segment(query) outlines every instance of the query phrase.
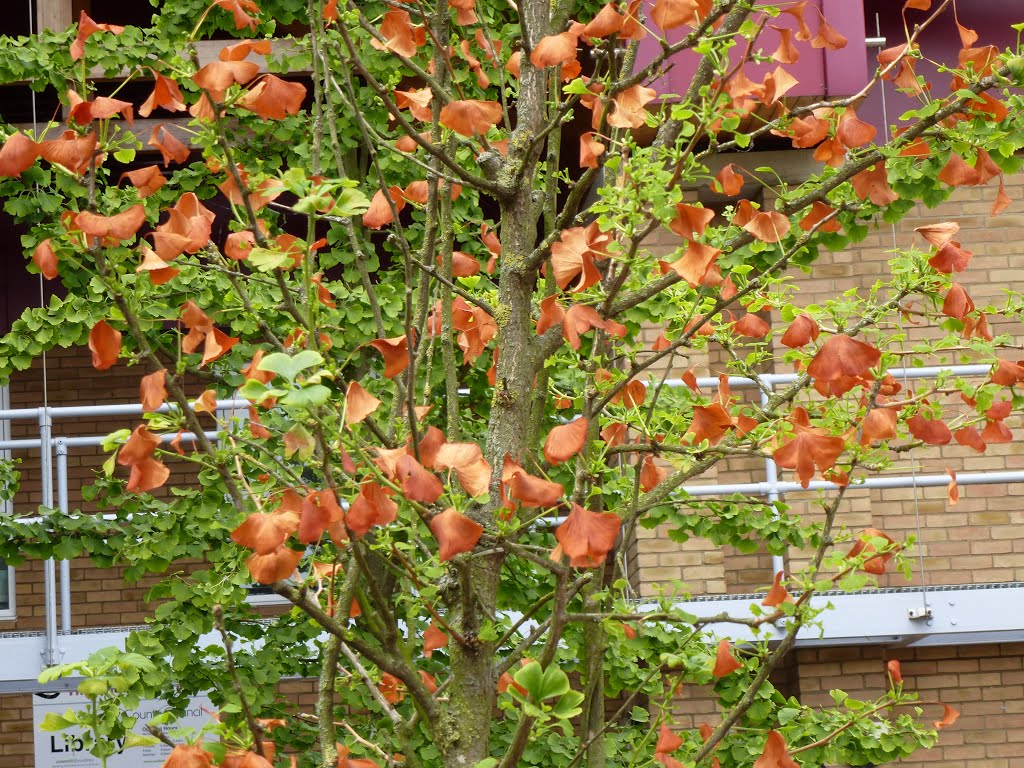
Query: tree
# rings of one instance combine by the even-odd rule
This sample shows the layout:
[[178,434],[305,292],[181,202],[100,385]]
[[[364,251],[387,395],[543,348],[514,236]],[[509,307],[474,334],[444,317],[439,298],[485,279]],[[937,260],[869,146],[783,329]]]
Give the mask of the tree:
[[[1004,441],[1013,388],[1024,376],[986,320],[1020,306],[976,307],[956,277],[971,261],[952,221],[919,228],[920,246],[892,253],[891,270],[868,295],[841,295],[820,306],[801,305],[798,270],[924,202],[933,206],[958,186],[999,182],[992,213],[1008,206],[1001,175],[1019,169],[1020,54],[981,46],[969,28],[948,90],[916,73],[924,27],[952,23],[953,3],[908,0],[907,39],[881,53],[876,76],[852,97],[787,108],[791,65],[811,48],[839,49],[847,41],[808,3],[755,7],[751,0],[658,0],[653,5],[529,0],[445,0],[432,4],[187,0],[164,6],[150,30],[99,25],[84,14],[74,31],[4,45],[33,51],[31,74],[65,94],[69,122],[31,135],[8,128],[0,159],[5,210],[31,227],[24,240],[35,269],[64,286],[65,296],[24,314],[1,348],[7,370],[24,367],[46,347],[88,343],[94,367],[137,366],[146,416],[136,428],[111,435],[112,458],[87,494],[115,516],[3,521],[3,557],[89,555],[100,565],[126,565],[128,577],[165,571],[151,628],[131,635],[127,662],[105,656],[85,668],[138,670],[133,676],[95,673],[89,695],[105,708],[158,692],[174,703],[207,689],[223,709],[217,742],[176,748],[167,766],[266,765],[295,748],[299,765],[560,766],[666,765],[780,766],[883,762],[929,744],[956,716],[905,691],[897,664],[880,699],[816,711],[774,690],[768,675],[817,616],[809,597],[836,586],[854,591],[902,562],[908,545],[877,530],[846,532],[837,516],[847,487],[911,445]],[[777,577],[756,616],[698,620],[670,598],[641,613],[623,562],[638,525],[727,544],[811,549],[809,567]],[[770,456],[805,486],[816,476],[837,482],[814,520],[754,496],[693,500],[679,489],[734,457]],[[721,349],[730,373],[758,380],[765,367],[795,365],[798,380],[759,402],[697,388],[687,357]],[[983,382],[943,378],[907,393],[887,370],[946,352],[993,364]],[[775,136],[814,153],[822,169],[797,185],[732,155]],[[897,131],[882,135],[855,113],[865,94],[885,81],[920,100]],[[673,726],[670,704],[680,683],[709,687],[723,706],[721,722],[692,733]],[[189,111],[194,155],[166,125],[144,136],[163,162],[139,165],[131,118]],[[319,678],[317,710],[281,720],[273,685],[288,675]],[[98,93],[89,68],[153,86],[143,105]],[[245,599],[252,580],[271,587],[295,608],[263,625]],[[697,64],[685,94],[657,93],[648,83],[683,55]],[[784,628],[783,641],[730,644],[722,625]],[[911,312],[936,331],[909,351],[899,350],[899,316]],[[248,37],[202,63],[195,44],[219,29]],[[236,395],[253,403],[245,420],[220,418],[215,401]],[[683,190],[710,187],[728,199],[720,211],[684,199]],[[672,32],[648,62],[638,59],[640,39]],[[166,488],[172,462],[190,463],[193,481]],[[197,648],[198,636],[218,628],[225,644]],[[665,231],[676,246],[657,251],[650,236]],[[266,55],[275,74],[262,73],[253,56]],[[267,38],[303,30],[274,49]],[[650,327],[661,332],[652,347],[639,338]],[[665,386],[672,370],[689,386]]]

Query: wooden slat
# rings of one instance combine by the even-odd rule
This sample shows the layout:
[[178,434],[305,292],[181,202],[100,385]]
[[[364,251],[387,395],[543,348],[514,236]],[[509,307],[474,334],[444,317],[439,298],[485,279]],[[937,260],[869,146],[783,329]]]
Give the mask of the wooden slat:
[[37,30],[62,31],[73,23],[73,0],[38,0],[37,9]]

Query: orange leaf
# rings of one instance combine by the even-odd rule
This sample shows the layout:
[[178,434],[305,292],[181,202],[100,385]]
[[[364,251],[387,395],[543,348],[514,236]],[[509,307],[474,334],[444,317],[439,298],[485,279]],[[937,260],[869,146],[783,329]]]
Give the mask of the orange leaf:
[[483,532],[483,527],[468,517],[452,508],[447,508],[442,512],[432,517],[428,524],[439,545],[439,559],[443,562],[447,561],[459,554],[471,551],[476,545]]
[[[422,121],[430,121],[432,117],[432,110],[430,106],[432,99],[432,92],[430,88],[422,88],[408,91],[401,91],[397,90],[394,92],[395,104],[400,109],[408,108],[415,119]],[[407,136],[402,139],[413,142],[411,147],[402,151],[413,151],[418,145],[412,137]],[[430,138],[428,133],[424,138]]]
[[125,488],[128,492],[142,493],[161,487],[169,477],[169,469],[160,461],[153,459],[147,459],[131,466],[130,476]]
[[435,475],[425,468],[412,456],[405,454],[397,459],[395,472],[397,480],[400,484],[403,492],[407,499],[433,505],[443,494],[443,487],[440,481]]
[[894,659],[887,661],[886,668],[887,674],[893,686],[901,684],[903,680],[901,672],[901,668],[899,660]]
[[404,334],[399,337],[372,340],[369,345],[381,353],[385,363],[385,369],[384,374],[386,378],[394,378],[408,367],[409,361],[409,354],[407,338]]
[[917,227],[914,231],[921,235],[923,238],[936,248],[940,248],[950,242],[960,230],[960,225],[956,222],[944,222],[936,224]]
[[167,397],[167,392],[165,387],[166,369],[162,369],[142,377],[140,384],[140,399],[144,412],[153,412],[158,410],[163,404]]
[[823,224],[816,226],[827,217],[835,213],[835,209],[829,205],[820,201],[815,201],[807,215],[799,222],[799,227],[804,231],[810,231],[813,229],[824,232],[837,232],[841,230],[841,226],[835,215]]
[[486,134],[490,128],[496,126],[502,117],[502,109],[500,103],[493,101],[471,100],[450,101],[440,112],[440,123],[463,136],[471,137],[476,134]]
[[649,492],[667,478],[669,474],[669,470],[656,464],[653,456],[649,454],[644,459],[640,475],[640,488],[645,493]]
[[1001,213],[1012,203],[1012,199],[1006,194],[1002,177],[1000,177],[999,189],[995,200],[990,210],[990,215],[995,216]]
[[997,385],[1011,387],[1023,381],[1024,381],[1024,366],[1020,362],[1015,363],[998,357],[996,367],[991,375],[991,381]]
[[617,11],[615,2],[607,2],[593,20],[586,25],[582,31],[583,36],[590,38],[604,38],[621,31],[626,18]]
[[432,621],[424,633],[423,653],[425,657],[430,658],[435,650],[443,648],[447,646],[449,641],[448,635]]
[[86,234],[92,237],[122,241],[133,237],[145,222],[145,208],[140,204],[136,204],[121,213],[107,217],[87,212],[82,212],[75,215],[74,220],[74,226]]
[[246,93],[234,103],[237,107],[251,111],[265,119],[281,120],[288,115],[294,115],[299,112],[306,95],[306,87],[300,83],[286,81],[268,73],[254,86],[250,87]]
[[77,35],[70,47],[71,57],[73,61],[79,61],[84,55],[84,48],[86,40],[92,35],[98,32],[106,31],[119,36],[124,30],[123,26],[107,24],[99,24],[89,17],[83,9],[80,15],[80,19],[78,24]]
[[122,174],[121,179],[128,178],[132,185],[137,188],[139,197],[143,199],[150,196],[166,184],[167,180],[163,175],[156,164]]
[[152,434],[145,425],[141,425],[134,430],[117,455],[117,463],[122,466],[131,466],[142,463],[150,459],[160,443],[160,438]]
[[371,481],[362,484],[356,498],[352,503],[345,517],[347,528],[358,537],[364,536],[372,527],[386,525],[397,520],[398,505],[391,497],[391,491]]
[[438,470],[454,470],[463,488],[470,497],[477,497],[486,494],[489,488],[492,472],[491,466],[483,457],[480,447],[475,443],[444,443],[437,449],[434,459],[434,467]]
[[43,276],[48,280],[56,278],[58,274],[57,265],[58,262],[56,254],[52,247],[51,239],[47,238],[39,243],[33,252],[32,260]]
[[334,491],[328,490],[310,492],[304,499],[300,508],[297,535],[299,542],[307,545],[316,543],[327,529],[336,524],[341,523],[344,519],[344,511],[338,503]]
[[559,557],[563,554],[569,557],[571,566],[577,568],[593,568],[600,567],[613,547],[621,526],[621,519],[612,512],[595,513],[585,509],[574,502],[572,512],[554,532],[559,544],[555,551]]
[[878,548],[869,540],[874,539],[883,539],[888,543],[883,546],[887,548],[896,542],[884,532],[874,528],[868,528],[861,532],[853,546],[846,555],[846,560],[868,556],[859,569],[874,575],[885,575],[887,563],[894,557],[894,551],[887,551],[878,555]]
[[601,275],[597,270],[594,261],[595,254],[591,247],[588,228],[576,227],[562,231],[559,240],[551,245],[551,263],[557,285],[563,290],[569,289],[575,292],[585,290],[600,281]]
[[539,69],[551,66],[560,66],[568,63],[576,59],[576,49],[578,42],[578,36],[567,31],[554,35],[542,37],[530,54],[530,63]]
[[667,754],[677,750],[684,744],[683,739],[676,734],[663,723],[660,727],[657,741],[655,747],[655,754]]
[[858,173],[851,178],[851,183],[856,196],[862,200],[868,199],[877,206],[886,206],[900,198],[889,186],[884,163],[880,161],[870,168]]
[[376,411],[382,402],[373,396],[356,381],[351,381],[346,392],[346,406],[345,417],[347,426],[359,423]]
[[396,186],[390,186],[387,191],[387,196],[383,190],[378,189],[375,193],[368,209],[362,216],[363,225],[372,229],[379,229],[395,220],[395,213],[400,212],[407,205],[402,189]]
[[159,150],[162,154],[164,167],[168,166],[172,161],[179,164],[187,161],[190,154],[188,147],[173,135],[165,125],[161,124],[154,127],[149,140],[147,144]]
[[202,89],[208,92],[210,98],[218,102],[224,101],[225,92],[234,84],[243,85],[251,81],[259,72],[259,65],[252,62],[241,60],[218,60],[209,63],[202,67],[191,79]]
[[699,444],[706,439],[714,446],[734,425],[733,421],[727,410],[719,403],[713,403],[709,406],[693,406],[693,418],[690,426],[685,434],[692,436],[691,443],[695,445]]
[[578,418],[566,424],[554,427],[549,433],[544,444],[543,452],[546,459],[551,465],[557,465],[567,461],[583,449],[589,427],[589,421],[584,418]]
[[737,660],[731,653],[731,644],[728,639],[724,639],[719,642],[717,648],[716,661],[712,671],[712,676],[720,678],[726,676],[743,667],[742,663]]
[[138,110],[140,117],[148,117],[157,107],[172,111],[184,111],[186,107],[178,85],[174,80],[158,73],[151,69],[155,79],[154,90]]
[[871,368],[879,364],[881,357],[880,351],[872,345],[854,339],[844,334],[837,334],[826,341],[819,350],[807,368],[807,373],[814,379],[829,381],[845,376],[861,377],[868,373]]
[[231,539],[240,545],[254,551],[258,554],[269,555],[282,546],[294,529],[287,517],[276,513],[254,513],[249,515],[243,523],[231,533]]
[[945,296],[942,309],[942,313],[946,316],[955,318],[962,321],[964,320],[965,316],[975,310],[975,304],[963,286],[957,283],[953,283]]
[[782,583],[784,574],[781,570],[776,573],[774,581],[761,605],[767,607],[776,607],[791,599],[787,589]]
[[941,246],[927,263],[938,271],[947,274],[964,271],[973,257],[973,252],[961,248],[961,243],[954,241],[950,241]]
[[692,239],[703,235],[707,226],[715,217],[714,210],[700,206],[692,206],[685,203],[680,203],[675,206],[676,214],[668,226],[672,231],[685,238]]
[[379,50],[390,50],[402,57],[411,58],[415,56],[419,47],[425,44],[425,30],[421,27],[412,25],[410,15],[405,11],[393,9],[385,13],[380,29],[380,33],[384,40],[383,44],[375,38],[371,38],[371,45]]
[[664,32],[685,25],[692,25],[698,23],[698,10],[701,4],[696,0],[656,0],[650,12],[650,19]]
[[740,336],[749,338],[762,339],[767,335],[771,328],[769,324],[757,315],[748,312],[733,325],[733,331]]
[[927,418],[919,412],[907,420],[908,429],[915,439],[920,440],[929,445],[947,445],[952,441],[953,436],[948,426],[940,419]]
[[855,111],[852,107],[848,107],[840,118],[835,137],[847,148],[859,147],[870,142],[875,136],[877,131],[874,126],[858,118]]
[[101,320],[92,327],[89,336],[88,346],[92,353],[92,365],[98,370],[105,370],[111,368],[116,362],[121,350],[121,333],[109,325],[105,320]]
[[[831,469],[846,446],[846,441],[841,437],[828,436],[823,430],[802,425],[797,421],[795,425],[796,434],[792,439],[775,450],[772,456],[778,467],[794,470],[802,486],[806,488],[814,474],[815,468],[821,471]],[[793,414],[799,420],[801,416],[806,420],[806,412],[799,408]]]
[[950,477],[950,482],[947,489],[947,493],[949,504],[949,506],[955,506],[959,501],[959,491],[957,483],[956,474],[954,470],[947,468],[947,472]]
[[800,768],[799,764],[789,755],[785,741],[781,734],[773,730],[768,735],[765,747],[761,756],[753,763],[753,768]]
[[217,328],[213,328],[206,335],[201,365],[204,365],[217,359],[227,352],[239,342],[239,338],[228,336]]
[[666,265],[682,278],[693,288],[706,284],[711,273],[718,274],[715,263],[721,253],[719,249],[700,243],[691,240],[684,255],[676,261]]
[[85,136],[80,136],[73,131],[68,130],[59,138],[38,143],[39,156],[51,163],[61,165],[73,173],[80,174],[87,170],[93,162],[97,143],[97,136],[95,132],[91,132]]
[[728,196],[734,196],[739,195],[743,185],[743,179],[742,175],[736,172],[736,167],[731,163],[724,166],[715,177],[716,183],[713,188],[717,191]]
[[233,260],[241,261],[246,259],[256,244],[255,234],[248,230],[229,234],[225,240],[224,253],[227,257]]
[[15,132],[5,141],[0,151],[0,177],[16,177],[32,166],[39,155],[39,145],[23,133]]
[[545,508],[554,506],[565,492],[562,484],[529,475],[517,466],[516,470],[507,481],[509,497],[518,501],[525,508]]
[[794,349],[802,347],[817,339],[820,332],[816,321],[805,313],[796,317],[780,340],[780,344]]
[[779,46],[773,53],[771,58],[776,61],[782,64],[796,64],[799,58],[799,53],[792,40],[793,30],[786,28],[769,25],[769,27],[779,33],[780,39]]
[[862,430],[861,445],[873,444],[878,441],[896,438],[897,413],[895,409],[887,408],[873,408],[868,412],[861,425]]
[[163,764],[163,768],[212,768],[212,755],[197,745],[185,744],[178,744],[172,750]]
[[614,97],[615,109],[607,118],[608,125],[619,128],[639,128],[645,124],[648,113],[644,107],[657,96],[657,92],[653,89],[640,85],[634,85],[620,92]]
[[977,430],[973,427],[968,426],[960,429],[954,433],[954,437],[957,443],[964,446],[972,448],[978,452],[984,453],[986,449],[986,444]]
[[953,725],[959,717],[959,711],[950,705],[943,703],[943,716],[940,720],[934,721],[933,725],[937,729],[942,729]]
[[246,564],[251,576],[258,584],[269,584],[287,579],[294,573],[304,554],[302,551],[296,551],[282,545],[271,553],[264,555],[255,553],[246,559]]
[[579,163],[581,168],[598,168],[599,164],[597,158],[606,151],[606,145],[594,139],[595,133],[592,131],[581,134],[580,141],[580,146]]

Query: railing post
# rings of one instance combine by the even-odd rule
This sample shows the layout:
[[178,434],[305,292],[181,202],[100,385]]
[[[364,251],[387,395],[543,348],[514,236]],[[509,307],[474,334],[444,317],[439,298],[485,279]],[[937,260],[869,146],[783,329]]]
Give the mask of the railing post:
[[[765,456],[765,473],[767,489],[767,500],[773,507],[773,515],[777,515],[773,503],[779,500],[780,495],[778,491],[778,473],[776,464],[770,456]],[[771,557],[772,577],[773,581],[777,575],[785,570],[785,554],[773,554]],[[767,391],[763,389],[760,392],[762,408],[768,405],[770,398],[769,392],[773,389],[771,384],[767,384]]]
[[[58,663],[59,657],[57,638],[57,593],[55,561],[51,558],[44,563],[45,633],[46,643],[42,653],[44,667],[52,666]],[[49,406],[43,406],[38,409],[38,425],[40,440],[40,470],[42,505],[50,509],[54,508],[52,438],[52,420]]]

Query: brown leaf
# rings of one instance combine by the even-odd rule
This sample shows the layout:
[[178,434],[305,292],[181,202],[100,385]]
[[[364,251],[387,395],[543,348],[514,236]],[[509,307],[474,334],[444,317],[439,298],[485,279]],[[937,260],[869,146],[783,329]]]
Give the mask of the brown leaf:
[[606,151],[606,145],[598,141],[594,138],[595,134],[592,130],[580,135],[580,144],[579,163],[581,168],[599,168],[599,161],[596,159]]
[[476,545],[483,532],[483,527],[468,517],[452,508],[447,509],[431,518],[428,524],[439,545],[439,559],[443,562],[447,561],[459,554],[471,551]]
[[685,203],[680,203],[675,206],[676,214],[668,226],[672,231],[685,238],[692,239],[703,236],[707,226],[715,217],[714,210],[700,206],[692,206]]
[[562,554],[569,557],[571,566],[577,568],[596,568],[601,566],[614,545],[621,526],[621,519],[612,512],[595,513],[585,509],[574,502],[572,511],[562,524],[556,528],[555,534],[558,546],[552,556],[560,558]]
[[105,320],[101,320],[92,327],[89,336],[88,346],[92,354],[92,365],[98,370],[105,370],[111,368],[116,362],[121,350],[121,333],[109,325]]
[[208,92],[210,98],[217,102],[223,102],[227,91],[233,84],[244,85],[252,80],[259,72],[259,65],[252,62],[241,60],[219,60],[210,62],[201,68],[192,78],[196,85]]
[[585,444],[590,422],[584,418],[578,418],[568,423],[554,427],[549,433],[545,441],[543,452],[546,460],[553,465],[564,463],[581,451]]
[[172,750],[165,760],[162,768],[212,768],[212,756],[198,745],[184,744],[178,744]]
[[873,408],[867,414],[861,424],[862,432],[861,445],[870,445],[882,440],[887,440],[896,437],[897,410],[889,408]]
[[691,444],[698,445],[705,440],[709,441],[711,445],[715,445],[734,425],[732,418],[726,409],[719,403],[715,402],[708,406],[693,406],[693,418],[690,426],[685,434],[691,436]]
[[542,37],[530,54],[530,63],[539,69],[551,66],[561,66],[576,59],[576,49],[578,42],[578,36],[567,31],[558,34]]
[[916,227],[914,231],[921,235],[926,241],[936,248],[940,248],[950,242],[960,230],[960,225],[956,222],[944,222],[935,224]]
[[782,468],[794,470],[801,485],[806,488],[813,477],[815,468],[822,472],[831,469],[846,446],[844,438],[831,436],[820,429],[806,426],[806,411],[801,408],[795,410],[793,415],[795,436],[775,450],[772,456],[777,465]]
[[927,263],[938,271],[947,274],[962,272],[966,269],[974,255],[971,251],[962,248],[960,242],[950,241],[941,246]]
[[231,12],[235,25],[238,30],[248,27],[252,30],[256,30],[257,22],[249,13],[259,13],[259,8],[253,0],[214,0],[213,4]]
[[80,136],[73,131],[67,130],[60,138],[41,142],[38,146],[39,156],[51,163],[61,165],[73,173],[79,175],[86,171],[93,162],[97,144],[97,136],[95,132],[91,132],[85,136]]
[[154,90],[138,110],[140,117],[148,117],[157,108],[162,108],[172,112],[185,110],[186,106],[182,98],[179,86],[174,80],[151,70],[155,79]]
[[487,492],[490,484],[492,469],[490,465],[483,457],[480,446],[475,443],[445,443],[438,448],[434,458],[434,467],[438,470],[454,470],[463,488],[470,497],[484,496]]
[[986,444],[979,433],[974,427],[968,426],[957,430],[953,435],[957,443],[966,447],[970,447],[980,453],[984,453],[986,449]]
[[254,513],[249,515],[243,523],[231,533],[231,539],[238,544],[262,555],[270,555],[281,547],[293,531],[294,527],[286,516],[275,513]]
[[666,265],[683,279],[693,288],[707,283],[709,275],[713,272],[717,274],[715,266],[718,256],[722,253],[719,249],[700,243],[691,240],[684,255],[676,261]]
[[363,226],[373,229],[379,229],[395,220],[394,212],[400,212],[405,207],[406,203],[403,190],[396,186],[390,186],[387,191],[387,196],[383,190],[378,189],[373,196],[369,207],[362,217]]
[[582,30],[583,36],[590,38],[604,38],[617,33],[621,31],[626,18],[616,10],[616,2],[607,2],[596,16]]
[[692,25],[698,23],[698,10],[701,4],[696,0],[656,0],[650,12],[650,18],[663,32],[685,25]]

